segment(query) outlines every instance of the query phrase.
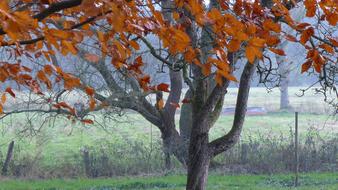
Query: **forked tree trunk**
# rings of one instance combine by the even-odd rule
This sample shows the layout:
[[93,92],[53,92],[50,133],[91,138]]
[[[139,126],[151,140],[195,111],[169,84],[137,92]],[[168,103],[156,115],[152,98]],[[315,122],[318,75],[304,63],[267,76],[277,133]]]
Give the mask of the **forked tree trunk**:
[[[196,113],[194,110],[193,119],[193,125],[191,133],[189,152],[188,175],[186,190],[202,190],[206,189],[209,165],[211,159],[218,154],[228,150],[238,142],[242,129],[246,112],[251,80],[257,63],[257,60],[255,64],[247,63],[242,73],[238,92],[233,125],[229,133],[209,143],[208,135],[209,131],[209,119],[206,113],[209,113],[210,108],[214,108],[220,98],[224,98],[224,95],[217,95],[217,87],[219,94],[226,92],[227,85],[222,87],[217,86],[205,102],[204,106]],[[194,102],[194,107],[198,106],[198,102]]]

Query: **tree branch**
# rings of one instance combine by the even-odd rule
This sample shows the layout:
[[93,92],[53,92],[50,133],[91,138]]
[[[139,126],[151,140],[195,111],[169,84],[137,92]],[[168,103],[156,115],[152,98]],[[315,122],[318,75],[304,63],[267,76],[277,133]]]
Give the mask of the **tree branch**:
[[[39,13],[33,16],[33,18],[39,20],[37,21],[41,21],[50,15],[59,11],[70,8],[78,6],[82,3],[82,0],[66,0],[64,1],[53,3],[46,9],[45,9]],[[7,33],[2,29],[0,27],[0,35],[3,35]]]
[[225,135],[209,143],[210,156],[213,157],[222,152],[227,150],[233,146],[238,140],[240,136],[242,129],[247,109],[247,105],[249,93],[251,82],[252,77],[256,67],[258,60],[256,60],[254,64],[247,62],[241,76],[238,93],[234,118],[233,124],[231,129],[228,134]]

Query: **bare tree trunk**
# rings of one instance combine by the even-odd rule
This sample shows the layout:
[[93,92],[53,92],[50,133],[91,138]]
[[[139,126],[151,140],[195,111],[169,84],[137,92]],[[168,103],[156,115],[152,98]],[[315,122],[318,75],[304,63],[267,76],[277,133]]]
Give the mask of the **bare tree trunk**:
[[163,146],[165,159],[166,169],[171,169],[171,162],[170,157],[171,155],[175,156],[178,161],[185,167],[187,165],[188,159],[188,150],[186,144],[183,140],[183,139],[178,132],[173,126],[170,127],[166,127],[165,126],[164,131],[161,131],[162,135]]
[[167,171],[170,171],[172,166],[171,164],[170,153],[168,152],[164,152],[165,156],[164,154],[165,158],[165,166]]
[[[181,107],[181,111],[180,115],[179,124],[180,134],[186,143],[188,146],[191,133],[192,123],[192,107],[191,103],[184,103]],[[192,93],[190,88],[186,93],[184,99],[189,100],[192,98]]]
[[[195,133],[192,137],[190,142],[189,153],[188,174],[188,176],[186,188],[188,190],[204,190],[206,187],[207,180],[208,176],[208,172],[210,161],[208,146],[208,133],[199,132],[195,132]],[[207,127],[209,126],[205,126],[203,127]]]
[[8,149],[6,159],[2,168],[2,175],[6,176],[8,171],[8,169],[13,153],[14,145],[14,141],[11,141],[8,147]]

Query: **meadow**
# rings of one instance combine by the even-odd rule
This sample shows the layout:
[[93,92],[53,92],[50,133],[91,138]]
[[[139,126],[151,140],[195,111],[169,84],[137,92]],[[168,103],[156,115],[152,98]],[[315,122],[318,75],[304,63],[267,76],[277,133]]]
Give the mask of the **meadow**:
[[[73,123],[63,117],[51,117],[34,113],[25,113],[9,116],[0,121],[0,159],[2,164],[6,154],[8,143],[13,140],[15,141],[14,155],[10,170],[10,178],[31,179],[47,179],[42,181],[2,179],[0,183],[0,189],[145,189],[183,189],[185,181],[184,171],[175,160],[172,173],[165,171],[159,130],[140,116],[132,112],[126,112],[123,116],[111,115],[107,117],[100,112],[91,114],[90,118],[95,119],[94,125],[85,125],[79,122]],[[297,189],[337,189],[338,177],[338,164],[332,165],[335,153],[324,148],[331,145],[336,146],[338,141],[334,140],[338,135],[338,123],[337,116],[330,116],[330,106],[323,102],[320,95],[307,94],[303,97],[297,97],[299,88],[290,88],[290,104],[294,107],[292,111],[279,110],[279,94],[278,89],[268,93],[264,88],[253,88],[250,95],[249,106],[260,106],[267,110],[269,114],[256,116],[247,116],[239,146],[227,154],[223,154],[216,160],[220,166],[210,177],[208,189],[221,189],[226,186],[230,189],[288,189],[292,180],[290,175],[274,175],[281,172],[289,172],[291,168],[283,169],[284,164],[274,168],[274,155],[278,159],[292,150],[292,138],[294,123],[294,110],[299,112],[299,120],[300,138],[304,148],[304,157],[313,157],[307,153],[314,150],[306,150],[306,143],[309,139],[323,144],[315,144],[315,149],[320,157],[305,163],[316,163],[329,153],[331,160],[323,162],[317,172],[302,175],[302,179],[305,185]],[[233,119],[231,115],[222,115],[211,130],[211,139],[217,138],[229,130]],[[114,177],[114,179],[82,179],[85,175],[82,159],[83,150],[89,150],[92,157],[93,177]],[[231,107],[235,104],[236,89],[234,88],[229,90],[224,107]],[[241,158],[242,146],[245,142],[249,146],[248,161],[240,162],[236,159]],[[146,176],[155,174],[164,177],[122,177],[125,176]],[[262,165],[272,165],[267,169],[254,171],[256,166],[262,169]],[[238,168],[228,170],[229,165],[239,165]],[[304,171],[315,171],[304,167]],[[249,164],[251,168],[241,168]],[[72,180],[62,178],[77,178]],[[253,173],[261,175],[248,175]],[[259,153],[257,158],[255,151]],[[92,188],[100,186],[103,188]]]

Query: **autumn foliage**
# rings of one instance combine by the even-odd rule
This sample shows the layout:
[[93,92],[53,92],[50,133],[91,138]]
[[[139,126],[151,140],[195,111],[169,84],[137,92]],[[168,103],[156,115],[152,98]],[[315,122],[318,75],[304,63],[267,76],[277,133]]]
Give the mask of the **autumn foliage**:
[[[96,39],[95,46],[101,50],[101,54],[112,57],[111,64],[117,68],[127,70],[129,75],[137,78],[141,87],[146,91],[169,91],[169,84],[150,85],[151,76],[146,75],[142,71],[143,62],[142,57],[138,57],[133,61],[129,61],[134,51],[139,50],[142,39],[151,34],[157,36],[168,50],[172,56],[183,56],[185,63],[198,65],[206,76],[215,72],[214,78],[218,84],[222,84],[224,78],[234,81],[238,81],[233,75],[228,55],[233,52],[244,51],[247,59],[251,64],[258,60],[264,62],[264,50],[283,56],[287,54],[277,47],[284,39],[294,43],[298,43],[305,47],[307,54],[301,68],[301,72],[306,72],[313,67],[316,72],[320,73],[327,62],[336,62],[332,57],[337,56],[338,40],[334,33],[327,33],[323,35],[316,25],[306,22],[301,23],[294,21],[289,11],[291,7],[304,5],[306,9],[306,16],[313,20],[325,24],[327,28],[337,26],[338,18],[338,4],[336,0],[307,0],[300,2],[274,0],[271,8],[263,7],[260,1],[247,1],[243,0],[229,1],[219,1],[220,8],[206,9],[201,0],[174,0],[175,7],[172,16],[175,21],[170,23],[165,20],[158,6],[161,1],[121,0],[46,0],[42,1],[24,0],[2,0],[0,4],[0,46],[7,51],[8,59],[0,62],[0,80],[3,86],[8,81],[14,81],[18,84],[18,88],[28,88],[43,97],[45,88],[51,90],[56,83],[62,83],[65,90],[82,89],[91,99],[90,108],[93,109],[104,102],[96,102],[93,97],[95,92],[93,88],[83,85],[79,79],[64,71],[53,63],[52,56],[59,53],[65,56],[78,54],[78,47],[87,37]],[[208,58],[205,62],[201,62],[201,47],[189,38],[187,27],[194,23],[200,28],[208,27],[208,33],[217,39],[213,42],[211,52],[214,56]],[[20,61],[23,57],[32,61],[43,56],[46,61],[38,71],[23,65]],[[47,98],[45,103],[54,104],[54,108],[67,110],[76,117],[74,109],[65,102],[50,102]],[[6,101],[6,94],[15,97],[15,92],[9,87],[4,86],[0,107],[2,113],[2,106]],[[100,59],[98,55],[92,53],[84,55],[86,60],[99,64]],[[297,35],[292,35],[283,31],[282,24],[287,25],[295,31]],[[93,123],[88,120],[84,120],[85,123]],[[159,102],[160,106],[165,103]]]

